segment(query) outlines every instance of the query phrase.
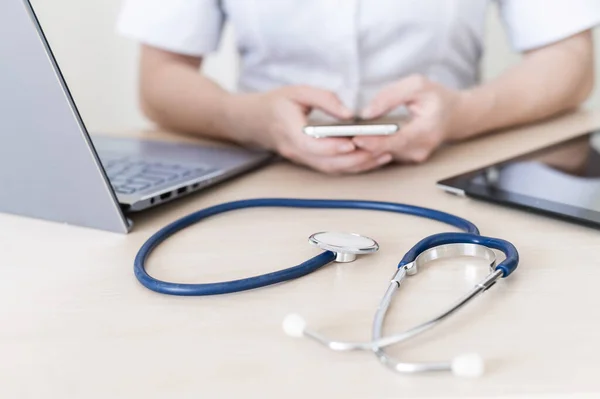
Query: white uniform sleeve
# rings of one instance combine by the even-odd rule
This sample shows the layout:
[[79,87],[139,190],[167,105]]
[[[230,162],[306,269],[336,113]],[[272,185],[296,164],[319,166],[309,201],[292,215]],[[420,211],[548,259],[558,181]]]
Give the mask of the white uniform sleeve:
[[117,31],[122,35],[151,46],[186,55],[201,56],[216,50],[220,41],[224,21],[224,17],[219,0],[125,0],[124,4],[117,22]]
[[518,51],[526,51],[547,45],[594,27],[600,23],[600,0],[498,0],[500,13],[506,27],[508,35],[514,49]]

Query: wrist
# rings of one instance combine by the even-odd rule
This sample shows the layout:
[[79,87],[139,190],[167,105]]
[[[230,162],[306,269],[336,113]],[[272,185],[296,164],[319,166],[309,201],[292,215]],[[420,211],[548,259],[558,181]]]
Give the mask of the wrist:
[[476,86],[475,88],[459,91],[457,103],[455,110],[454,121],[455,119],[454,127],[449,135],[450,140],[459,140],[468,138],[477,135],[486,131],[493,127],[493,121],[495,98],[493,93]]
[[202,133],[212,137],[229,141],[238,141],[236,132],[233,128],[235,119],[233,109],[233,99],[235,95],[229,92],[223,91],[216,93],[211,93],[205,104],[201,104],[197,112],[202,114],[203,124],[204,125]]
[[261,133],[255,127],[257,119],[260,118],[259,113],[260,109],[256,106],[261,104],[259,100],[260,94],[244,93],[230,93],[227,97],[222,100],[222,106],[223,112],[221,116],[223,133],[230,139],[241,144],[254,146],[257,145],[264,146]]

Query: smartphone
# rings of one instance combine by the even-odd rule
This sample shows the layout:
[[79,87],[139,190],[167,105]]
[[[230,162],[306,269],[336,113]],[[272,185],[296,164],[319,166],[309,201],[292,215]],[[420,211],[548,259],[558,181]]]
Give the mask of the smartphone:
[[314,124],[308,125],[303,128],[304,133],[312,137],[318,138],[333,137],[375,136],[388,135],[396,133],[400,128],[400,124],[397,122],[370,121],[357,119],[350,122],[340,122],[329,124]]

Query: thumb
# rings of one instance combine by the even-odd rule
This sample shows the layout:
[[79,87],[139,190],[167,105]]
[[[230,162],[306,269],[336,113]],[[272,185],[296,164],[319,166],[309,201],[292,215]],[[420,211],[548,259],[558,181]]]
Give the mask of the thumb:
[[353,112],[344,105],[335,93],[322,89],[306,86],[296,86],[290,88],[287,90],[288,98],[308,108],[317,108],[339,119],[348,119],[354,116]]
[[386,87],[376,95],[367,107],[362,111],[361,116],[364,119],[372,119],[380,117],[390,112],[395,108],[405,104],[413,100],[418,93],[423,90],[428,81],[426,78],[420,75],[414,75],[400,80]]

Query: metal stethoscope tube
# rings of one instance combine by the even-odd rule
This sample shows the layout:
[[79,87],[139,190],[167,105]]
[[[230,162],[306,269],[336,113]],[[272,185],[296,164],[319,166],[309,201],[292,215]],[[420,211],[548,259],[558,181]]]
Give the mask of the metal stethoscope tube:
[[[386,366],[396,371],[404,373],[412,373],[432,371],[451,371],[459,375],[468,375],[480,374],[483,370],[482,362],[477,354],[460,355],[451,361],[432,363],[412,363],[399,361],[386,353],[383,348],[389,345],[377,345],[373,350],[378,359]],[[404,337],[396,343],[407,340],[432,328],[446,319],[494,284],[503,274],[499,271],[494,271],[483,280],[455,304],[443,313],[432,319],[400,334],[395,334],[394,337]],[[402,273],[397,274],[390,284],[376,312],[373,323],[372,332],[373,342],[380,343],[382,339],[383,325],[393,297],[407,275],[405,269]]]
[[[460,355],[449,361],[421,363],[403,362],[392,357],[385,352],[384,348],[405,341],[422,333],[436,326],[495,284],[497,280],[504,276],[503,269],[495,268],[495,255],[492,250],[484,246],[472,244],[451,244],[435,247],[421,253],[415,260],[400,267],[391,280],[382,298],[375,314],[372,329],[372,340],[367,342],[350,342],[333,340],[306,327],[306,322],[298,315],[289,315],[284,322],[284,328],[289,335],[296,336],[305,336],[333,350],[337,351],[372,350],[381,363],[393,370],[403,373],[413,373],[437,371],[451,371],[454,375],[475,377],[483,374],[483,362],[477,354],[466,354]],[[431,261],[443,258],[467,255],[485,259],[493,271],[473,287],[469,292],[448,309],[436,317],[403,332],[383,337],[383,326],[393,298],[406,278],[417,273],[419,267]]]

